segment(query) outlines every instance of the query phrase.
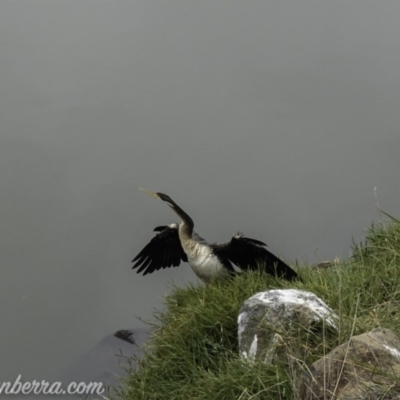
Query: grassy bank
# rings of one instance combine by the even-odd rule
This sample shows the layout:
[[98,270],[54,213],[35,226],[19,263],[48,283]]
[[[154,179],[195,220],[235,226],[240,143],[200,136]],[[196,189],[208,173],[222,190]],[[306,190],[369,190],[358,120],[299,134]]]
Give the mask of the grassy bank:
[[[153,338],[148,344],[146,357],[140,361],[138,370],[130,375],[110,397],[114,400],[141,399],[205,399],[247,400],[254,399],[290,399],[297,400],[296,387],[299,377],[308,365],[351,337],[381,326],[400,334],[400,221],[391,218],[390,222],[369,229],[365,243],[353,246],[353,257],[332,267],[320,270],[303,266],[299,271],[304,282],[288,283],[259,272],[247,273],[229,281],[219,282],[206,286],[171,287],[171,293],[166,299],[166,312],[156,314],[158,322]],[[285,358],[272,367],[261,363],[251,364],[238,356],[237,330],[238,311],[245,300],[257,292],[273,288],[296,288],[313,292],[324,300],[340,317],[339,333],[333,335],[312,338],[296,337],[287,338],[289,357],[292,347],[309,345],[306,358]]]

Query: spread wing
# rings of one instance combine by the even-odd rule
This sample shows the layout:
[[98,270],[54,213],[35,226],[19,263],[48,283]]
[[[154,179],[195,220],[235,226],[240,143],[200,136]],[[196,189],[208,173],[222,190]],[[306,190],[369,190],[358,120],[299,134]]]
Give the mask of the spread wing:
[[285,263],[265,248],[266,244],[258,240],[245,237],[239,234],[235,234],[232,238],[230,242],[223,244],[216,244],[212,245],[215,254],[220,257],[227,259],[243,270],[253,270],[258,268],[258,265],[265,265],[265,271],[268,273],[290,281],[299,278],[297,273]]
[[176,267],[180,265],[181,261],[187,262],[187,257],[180,243],[177,224],[172,224],[168,226],[160,226],[155,228],[154,231],[159,232],[142,250],[132,261],[134,264],[132,268],[134,269],[138,268],[137,273],[143,272],[144,275],[151,273],[162,268]]

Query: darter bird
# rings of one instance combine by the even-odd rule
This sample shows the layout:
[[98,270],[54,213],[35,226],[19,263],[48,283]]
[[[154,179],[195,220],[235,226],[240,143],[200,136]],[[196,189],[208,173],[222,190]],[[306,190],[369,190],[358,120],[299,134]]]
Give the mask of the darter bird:
[[167,195],[162,193],[151,192],[145,189],[140,189],[146,193],[165,202],[182,219],[180,224],[175,223],[165,226],[156,227],[153,231],[158,232],[133,260],[134,264],[132,268],[145,275],[161,269],[179,266],[182,261],[188,262],[197,276],[205,283],[209,283],[213,280],[236,274],[233,264],[243,271],[257,269],[259,265],[268,273],[290,281],[299,278],[297,273],[285,263],[265,248],[266,244],[258,240],[246,237],[239,233],[235,234],[229,242],[221,244],[210,244],[193,231],[194,223],[191,217]]

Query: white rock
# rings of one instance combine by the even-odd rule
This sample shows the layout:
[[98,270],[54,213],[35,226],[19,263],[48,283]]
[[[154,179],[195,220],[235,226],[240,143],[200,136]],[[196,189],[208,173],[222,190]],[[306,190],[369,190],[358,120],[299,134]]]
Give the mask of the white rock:
[[[246,358],[261,359],[266,362],[272,362],[275,352],[276,347],[282,339],[280,335],[276,333],[276,330],[285,331],[294,323],[299,324],[307,328],[319,323],[325,324],[329,327],[336,330],[338,318],[334,312],[319,298],[311,292],[294,289],[277,289],[258,293],[246,300],[241,308],[238,318],[238,327],[239,349],[241,355]],[[274,328],[271,332],[267,332],[265,328],[266,324]],[[259,328],[262,321],[263,327]]]

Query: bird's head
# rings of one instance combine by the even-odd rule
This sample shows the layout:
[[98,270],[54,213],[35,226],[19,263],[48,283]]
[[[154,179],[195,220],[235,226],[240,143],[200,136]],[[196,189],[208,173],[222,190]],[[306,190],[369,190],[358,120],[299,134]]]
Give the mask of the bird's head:
[[139,189],[143,191],[149,195],[156,198],[161,200],[167,203],[170,207],[174,208],[176,205],[174,201],[167,195],[163,193],[157,192],[152,192],[146,189],[140,188]]
[[140,191],[141,190],[153,197],[157,198],[163,201],[172,208],[172,209],[180,218],[189,230],[189,233],[192,234],[194,225],[194,223],[190,216],[180,207],[167,195],[163,193],[157,192],[152,192],[145,189],[140,188]]

